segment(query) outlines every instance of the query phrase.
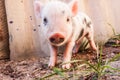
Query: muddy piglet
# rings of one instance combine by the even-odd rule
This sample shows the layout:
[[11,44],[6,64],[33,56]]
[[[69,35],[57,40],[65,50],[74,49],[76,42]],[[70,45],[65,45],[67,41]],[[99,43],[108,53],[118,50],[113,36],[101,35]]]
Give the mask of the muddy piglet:
[[[88,40],[91,47],[95,50],[96,50],[96,46],[93,38],[94,36],[94,32],[93,28],[92,23],[89,17],[83,13],[80,13],[78,10],[78,1],[76,0],[71,1],[69,4],[63,3],[65,2],[57,1],[52,1],[47,3],[43,5],[41,2],[36,0],[34,3],[35,14],[37,18],[41,18],[41,25],[42,33],[45,37],[48,42],[49,47],[50,51],[50,58],[48,66],[51,68],[52,67],[54,67],[57,62],[57,49],[58,47],[63,45],[66,44],[66,48],[63,55],[63,63],[69,62],[71,60],[71,57],[72,53],[76,53],[78,51],[80,43],[85,36]],[[71,65],[70,63],[62,65],[63,70],[64,68],[69,69]]]

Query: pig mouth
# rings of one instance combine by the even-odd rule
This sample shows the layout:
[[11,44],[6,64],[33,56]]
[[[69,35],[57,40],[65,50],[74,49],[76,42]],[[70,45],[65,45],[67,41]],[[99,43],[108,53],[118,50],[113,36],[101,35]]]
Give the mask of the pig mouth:
[[62,43],[57,44],[51,43],[52,46],[57,46],[58,47],[64,45],[64,42]]

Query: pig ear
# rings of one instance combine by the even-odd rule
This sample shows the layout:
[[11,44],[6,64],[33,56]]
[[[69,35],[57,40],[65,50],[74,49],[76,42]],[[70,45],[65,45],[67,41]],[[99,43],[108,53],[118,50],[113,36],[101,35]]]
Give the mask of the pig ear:
[[72,0],[69,4],[69,5],[71,9],[73,17],[74,16],[78,13],[78,6],[79,8],[78,4],[78,0]]
[[34,5],[34,9],[35,15],[37,18],[40,17],[43,6],[43,5],[40,1],[36,0],[35,0]]

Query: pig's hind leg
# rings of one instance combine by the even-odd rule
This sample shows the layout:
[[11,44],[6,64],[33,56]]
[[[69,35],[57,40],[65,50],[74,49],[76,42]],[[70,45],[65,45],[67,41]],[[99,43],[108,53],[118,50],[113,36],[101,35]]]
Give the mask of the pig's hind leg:
[[76,42],[72,52],[75,53],[77,53],[80,47],[80,45],[84,37],[82,37],[77,41]]
[[80,47],[81,41],[82,43],[84,36],[85,38],[86,32],[85,34],[84,28],[82,32],[80,35],[81,35],[79,39],[77,40],[76,41],[75,45],[72,52],[75,53],[77,53]]
[[77,53],[80,47],[81,42],[82,42],[84,37],[86,37],[87,38],[91,48],[96,51],[97,51],[97,48],[94,41],[94,35],[92,31],[91,29],[90,31],[90,27],[88,32],[86,31],[84,31],[83,35],[77,40],[75,45],[73,49],[73,53]]
[[86,38],[87,38],[91,48],[96,51],[97,51],[97,48],[94,41],[94,34],[92,32],[88,32],[87,36],[86,34]]

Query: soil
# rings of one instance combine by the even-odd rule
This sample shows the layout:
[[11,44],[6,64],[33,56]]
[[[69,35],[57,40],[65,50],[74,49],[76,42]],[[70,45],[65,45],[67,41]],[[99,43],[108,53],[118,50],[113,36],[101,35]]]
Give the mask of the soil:
[[[49,75],[53,73],[54,73],[53,70],[48,68],[47,65],[49,58],[50,57],[43,57],[45,58],[41,58],[38,60],[31,60],[15,61],[11,61],[7,59],[5,60],[0,60],[0,80],[42,80],[41,78],[47,75]],[[98,80],[95,78],[96,74],[95,73],[91,73],[87,75],[86,73],[82,73],[82,71],[80,70],[69,70],[65,72],[65,75],[70,77],[67,79],[58,75],[54,75],[49,77],[43,80]],[[113,40],[113,42],[110,41],[103,46],[103,52],[102,56],[103,60],[106,59],[107,59],[111,58],[117,54],[120,54],[120,43],[116,42],[116,40]],[[81,60],[79,59],[87,60],[91,62],[95,62],[97,57],[95,52],[91,51],[93,50],[87,49],[89,50],[86,50],[82,52],[75,54],[73,54],[72,60]],[[102,80],[120,80],[120,72],[114,72],[111,74],[107,74],[103,76]],[[112,67],[120,69],[120,57],[119,59],[115,61],[110,64]],[[60,64],[62,61],[62,54],[58,55],[58,61],[59,59],[57,67],[61,67]],[[72,67],[75,67],[76,65],[77,64],[73,64]],[[85,70],[85,67],[83,67],[82,70]],[[114,45],[113,47],[113,44],[117,44],[116,46]],[[85,74],[87,76],[82,76]],[[77,77],[74,76],[78,75],[77,76]],[[77,75],[72,75],[75,74]],[[110,71],[109,69],[108,71]]]

